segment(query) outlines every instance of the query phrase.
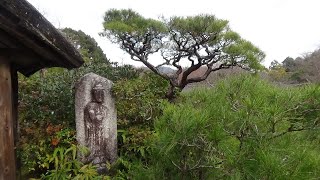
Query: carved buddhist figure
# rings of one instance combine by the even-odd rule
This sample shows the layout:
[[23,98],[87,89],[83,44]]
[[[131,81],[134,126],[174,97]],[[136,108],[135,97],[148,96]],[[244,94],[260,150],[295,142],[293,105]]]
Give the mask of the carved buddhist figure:
[[104,99],[104,87],[100,84],[96,84],[92,89],[92,100],[86,106],[84,110],[85,132],[85,140],[86,144],[90,151],[90,155],[87,158],[87,162],[91,162],[95,165],[101,166],[105,164],[108,159],[106,150],[107,148],[107,141],[103,126],[103,122],[107,115],[107,108],[103,105]]
[[97,167],[97,172],[100,174],[107,174],[108,172],[106,164],[113,164],[117,158],[117,122],[115,105],[111,90],[113,83],[109,80],[103,77],[93,73],[88,73],[79,79],[75,86],[75,110],[77,137],[77,141],[80,147],[87,147],[90,153],[84,154],[79,151],[77,157],[82,163],[87,164],[91,163]]

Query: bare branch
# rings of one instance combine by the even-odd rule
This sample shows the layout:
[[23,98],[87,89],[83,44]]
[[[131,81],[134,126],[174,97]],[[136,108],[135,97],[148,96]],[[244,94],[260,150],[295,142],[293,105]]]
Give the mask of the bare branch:
[[280,133],[278,133],[269,138],[269,140],[279,137],[291,132],[295,132],[308,130],[311,128],[305,128],[293,129],[292,125],[291,127],[288,128],[288,130]]
[[187,83],[192,83],[204,81],[209,76],[211,72],[217,71],[221,69],[227,69],[231,67],[231,65],[222,64],[217,67],[212,69],[209,64],[207,67],[208,69],[206,71],[202,76],[193,78],[187,79]]
[[171,160],[172,164],[176,167],[181,171],[182,171],[182,168],[178,166],[175,162]]

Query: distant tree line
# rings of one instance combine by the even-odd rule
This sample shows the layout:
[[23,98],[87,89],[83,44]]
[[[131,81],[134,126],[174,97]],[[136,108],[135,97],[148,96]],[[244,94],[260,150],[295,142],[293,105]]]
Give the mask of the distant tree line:
[[269,72],[271,76],[274,80],[281,81],[285,83],[293,84],[312,83],[319,83],[320,81],[320,49],[318,49],[314,51],[314,52],[306,54],[302,57],[298,57],[295,59],[291,57],[288,57],[284,59],[281,63],[275,60],[272,62],[269,68]]

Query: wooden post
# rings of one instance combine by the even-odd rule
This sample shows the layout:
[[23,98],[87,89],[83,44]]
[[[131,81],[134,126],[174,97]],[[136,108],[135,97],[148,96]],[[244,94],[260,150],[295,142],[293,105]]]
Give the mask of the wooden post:
[[16,180],[15,154],[14,143],[13,114],[13,108],[12,92],[11,71],[10,64],[5,58],[0,56],[0,180]]

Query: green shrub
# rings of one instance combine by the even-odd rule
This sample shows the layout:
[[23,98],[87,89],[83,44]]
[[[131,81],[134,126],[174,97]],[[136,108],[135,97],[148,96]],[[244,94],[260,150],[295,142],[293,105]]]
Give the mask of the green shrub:
[[318,86],[310,86],[295,88],[276,87],[255,77],[247,75],[222,81],[212,89],[200,89],[184,94],[179,104],[165,104],[164,113],[155,123],[155,129],[156,133],[151,144],[150,159],[149,164],[139,164],[131,173],[132,179],[315,179],[320,177],[320,156],[316,152],[320,151],[319,128],[320,104],[320,92]]
[[116,82],[113,91],[116,98],[116,102],[118,123],[118,140],[119,154],[131,160],[137,158],[141,160],[146,160],[150,147],[148,141],[154,133],[154,120],[162,114],[162,110],[163,94],[166,90],[168,83],[161,78],[151,73],[144,73],[139,78],[128,80],[123,80]]
[[161,114],[160,104],[163,100],[163,94],[166,90],[168,83],[156,75],[150,73],[146,73],[137,78],[129,80],[126,79],[118,81],[114,86],[113,90],[116,100],[116,106],[118,110],[118,119],[120,127],[130,125],[138,125],[153,126],[153,120]]

